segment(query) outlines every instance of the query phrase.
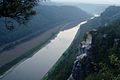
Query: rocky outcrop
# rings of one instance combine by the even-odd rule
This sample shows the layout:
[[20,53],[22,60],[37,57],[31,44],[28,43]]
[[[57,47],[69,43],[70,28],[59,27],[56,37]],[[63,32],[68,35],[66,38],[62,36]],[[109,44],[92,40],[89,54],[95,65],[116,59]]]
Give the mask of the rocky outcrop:
[[87,33],[87,36],[84,42],[83,40],[80,45],[80,49],[79,53],[80,55],[76,57],[76,60],[74,61],[73,70],[72,68],[72,73],[69,78],[68,80],[84,80],[84,78],[92,72],[94,72],[96,70],[97,71],[96,65],[93,63],[91,58],[90,53],[92,41],[92,35],[93,31],[94,33],[97,31],[93,30]]

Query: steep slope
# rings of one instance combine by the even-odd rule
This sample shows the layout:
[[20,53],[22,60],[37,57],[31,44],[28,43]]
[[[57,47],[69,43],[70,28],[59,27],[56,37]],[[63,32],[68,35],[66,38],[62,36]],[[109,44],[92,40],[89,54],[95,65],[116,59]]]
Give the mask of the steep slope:
[[86,19],[90,17],[90,15],[78,8],[70,6],[52,6],[40,5],[42,6],[38,6],[33,9],[35,10],[37,14],[31,18],[30,17],[30,21],[29,21],[24,25],[20,25],[16,24],[15,28],[11,31],[7,30],[5,26],[4,28],[4,19],[2,16],[0,19],[0,46],[2,46],[8,43],[13,42],[20,39],[25,38],[30,36],[31,37],[36,35],[39,34],[39,35],[45,32],[46,31],[51,29],[59,25],[64,24],[70,22],[75,22],[84,21],[82,20]]
[[100,17],[98,17],[89,21],[88,22],[88,23],[83,26],[95,27],[106,26],[111,23],[120,19],[120,15],[119,17],[120,13],[120,7],[112,6],[108,7],[103,13],[101,13]]
[[[87,57],[83,58],[80,62],[79,68],[83,70],[83,72],[78,72],[77,76],[74,76],[75,80],[79,79],[82,80],[102,80],[100,79],[109,80],[119,80],[119,63],[120,59],[119,57],[120,39],[120,17],[119,19],[120,11],[120,7],[112,6],[108,8],[101,14],[101,16],[97,18],[90,21],[86,24],[80,29],[84,29],[84,31],[79,33],[83,34],[82,39],[85,34],[85,32],[90,31],[93,29],[97,29],[98,30],[92,33],[92,38],[93,36],[91,47],[88,51]],[[75,75],[77,72],[71,74]],[[83,64],[84,68],[80,66],[82,66]],[[85,29],[86,27],[88,29]],[[83,28],[84,26],[85,28]],[[76,65],[78,65],[77,63]]]
[[110,25],[104,26],[103,27],[98,29],[97,34],[96,33],[93,37],[93,41],[91,49],[91,55],[90,53],[92,63],[96,64],[93,67],[97,66],[96,67],[97,71],[90,72],[86,77],[87,77],[86,80],[102,80],[100,79],[109,80],[119,80],[120,78],[120,68],[119,70],[120,66],[120,20],[115,21],[117,22],[110,23]]

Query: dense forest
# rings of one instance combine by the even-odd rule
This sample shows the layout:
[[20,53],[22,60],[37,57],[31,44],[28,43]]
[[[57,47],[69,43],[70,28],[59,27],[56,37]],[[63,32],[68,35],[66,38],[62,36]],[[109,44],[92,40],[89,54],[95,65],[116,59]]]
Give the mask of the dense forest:
[[119,75],[120,59],[119,55],[120,57],[119,51],[120,53],[120,16],[119,18],[120,12],[120,7],[112,6],[111,6],[105,10],[101,15],[101,16],[89,21],[88,22],[87,24],[83,25],[83,26],[87,28],[88,29],[86,29],[82,27],[81,29],[85,30],[83,32],[84,35],[84,32],[89,31],[93,29],[97,29],[97,34],[94,34],[93,37],[92,45],[90,53],[92,53],[89,55],[91,59],[91,63],[94,63],[95,66],[92,67],[96,70],[90,72],[87,76],[86,74],[85,80],[103,80],[101,79],[108,80],[118,80],[120,79]]
[[96,35],[93,36],[93,41],[91,51],[92,62],[94,62],[94,65],[95,63],[99,71],[97,72],[92,73],[87,76],[86,80],[103,80],[101,79],[108,80],[119,80],[120,78],[120,68],[119,70],[120,66],[120,21],[118,20],[116,21],[114,22],[116,23],[111,23],[110,25],[106,26],[102,26],[102,28],[99,28]]

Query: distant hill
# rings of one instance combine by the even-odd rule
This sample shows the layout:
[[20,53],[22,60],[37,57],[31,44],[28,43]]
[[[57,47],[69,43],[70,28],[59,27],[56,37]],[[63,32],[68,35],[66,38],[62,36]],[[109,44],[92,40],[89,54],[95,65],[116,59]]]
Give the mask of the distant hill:
[[0,20],[0,46],[5,44],[8,43],[21,39],[21,38],[30,36],[38,34],[38,33],[41,34],[46,31],[55,27],[61,24],[64,24],[68,22],[75,21],[81,21],[90,17],[90,15],[82,10],[78,8],[71,6],[54,6],[40,5],[42,6],[38,6],[33,9],[35,10],[37,14],[31,18],[29,19],[31,20],[24,25],[20,25],[16,24],[15,29],[11,31],[7,30],[4,26],[4,20],[3,22],[4,17],[1,17]]
[[120,20],[120,7],[118,6],[111,6],[107,8],[101,15],[101,21],[102,23],[107,22],[105,23],[109,22],[108,23],[115,21]]
[[89,22],[82,26],[88,26],[90,28],[94,27],[98,27],[107,26],[107,25],[113,23],[111,22],[116,22],[114,21],[120,20],[120,7],[118,6],[112,6],[108,7],[103,13],[101,13],[100,17],[98,17],[88,21]]
[[76,6],[89,13],[95,15],[95,14],[99,15],[110,5],[105,4],[107,5],[103,4],[90,4],[80,3],[82,4],[77,4]]
[[49,2],[47,3],[41,3],[44,5],[50,5],[63,6],[65,5],[78,7],[79,8],[87,12],[88,13],[92,14],[93,15],[98,14],[99,15],[109,6],[111,5],[105,4],[96,4],[82,3],[67,3],[69,2],[65,3],[57,3],[53,2]]

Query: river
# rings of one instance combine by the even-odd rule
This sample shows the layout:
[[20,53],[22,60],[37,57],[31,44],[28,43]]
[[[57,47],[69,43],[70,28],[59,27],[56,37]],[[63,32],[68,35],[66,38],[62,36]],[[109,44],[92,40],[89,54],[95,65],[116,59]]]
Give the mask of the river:
[[0,80],[39,80],[48,72],[61,56],[70,45],[72,42],[80,26],[81,25],[85,23],[87,21],[83,21],[85,22],[82,22],[76,26],[70,29],[59,32],[56,37],[52,40],[49,42],[51,43],[49,43],[37,52],[30,58],[29,58],[26,60],[20,63],[14,67],[2,78]]

